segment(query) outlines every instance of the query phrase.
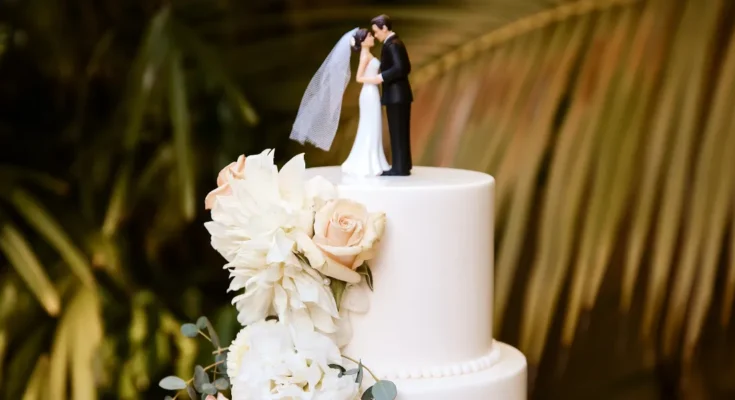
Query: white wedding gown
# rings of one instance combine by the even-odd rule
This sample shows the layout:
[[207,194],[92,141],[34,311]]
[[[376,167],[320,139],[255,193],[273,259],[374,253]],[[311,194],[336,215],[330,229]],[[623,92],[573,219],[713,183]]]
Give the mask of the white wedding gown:
[[[390,169],[384,152],[382,140],[382,108],[379,89],[377,85],[364,83],[359,98],[359,119],[357,133],[350,154],[341,167],[343,172],[349,175],[363,177],[380,175],[384,171]],[[378,75],[380,63],[377,58],[372,58],[366,67],[364,77],[374,77]]]

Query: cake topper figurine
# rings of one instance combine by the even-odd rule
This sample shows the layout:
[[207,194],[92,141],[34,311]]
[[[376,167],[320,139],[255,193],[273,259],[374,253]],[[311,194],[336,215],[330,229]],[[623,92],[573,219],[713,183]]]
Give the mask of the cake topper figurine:
[[[351,77],[350,58],[351,51],[359,52],[360,58],[356,80],[363,85],[359,99],[359,119],[357,132],[350,154],[342,165],[343,173],[355,176],[400,176],[409,175],[412,167],[410,147],[410,116],[413,97],[408,77],[411,67],[405,45],[392,30],[392,22],[386,14],[371,19],[372,34],[368,29],[354,29],[344,34],[307,86],[290,137],[302,144],[307,141],[324,150],[329,150],[338,126],[344,91]],[[381,104],[386,106],[392,153],[392,167],[386,160],[382,140],[382,113]],[[380,62],[370,53],[376,38],[383,43]],[[383,88],[382,97],[378,87],[381,83]]]
[[412,168],[412,163],[410,147],[410,124],[411,104],[413,100],[412,92],[408,77],[411,71],[411,65],[405,45],[392,29],[392,23],[388,15],[381,15],[371,19],[371,25],[375,38],[382,42],[380,74],[378,76],[378,83],[382,84],[383,91],[381,101],[386,108],[387,113],[392,155],[392,168],[386,171],[381,175],[409,175]]

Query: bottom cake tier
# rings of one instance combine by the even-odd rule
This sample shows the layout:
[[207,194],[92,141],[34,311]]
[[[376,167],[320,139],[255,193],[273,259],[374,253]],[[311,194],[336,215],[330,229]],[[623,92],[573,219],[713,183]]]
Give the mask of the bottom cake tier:
[[[464,374],[440,378],[390,379],[396,384],[398,391],[397,400],[527,400],[527,365],[525,356],[518,350],[511,346],[495,341],[493,345],[495,349],[499,354],[492,366],[474,373]],[[368,383],[367,373],[364,383]]]

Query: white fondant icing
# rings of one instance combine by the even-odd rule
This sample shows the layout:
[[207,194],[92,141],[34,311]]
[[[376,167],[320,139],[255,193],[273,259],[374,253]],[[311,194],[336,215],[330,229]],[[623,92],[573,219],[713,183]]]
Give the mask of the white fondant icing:
[[526,399],[526,360],[520,352],[492,339],[494,180],[491,176],[478,172],[446,168],[414,167],[410,176],[362,178],[343,176],[339,166],[307,169],[308,176],[321,175],[338,185],[340,197],[353,199],[364,204],[369,210],[386,212],[386,229],[375,259],[370,262],[374,280],[374,292],[368,292],[370,308],[365,314],[352,314],[350,318],[353,331],[352,341],[342,350],[345,355],[361,359],[376,374],[396,382],[399,391],[398,400],[430,400],[449,399],[482,400],[490,398],[517,400]]
[[497,342],[494,342],[491,351],[486,355],[476,359],[449,365],[438,365],[418,368],[410,370],[399,368],[392,370],[385,370],[378,372],[382,379],[414,379],[437,378],[445,377],[476,372],[492,367],[499,359],[500,355]]
[[426,379],[393,380],[399,390],[396,400],[490,400],[494,399],[505,400],[527,400],[527,367],[525,357],[516,349],[503,343],[496,342],[499,352],[498,360],[490,367],[475,373],[456,375],[449,377]]

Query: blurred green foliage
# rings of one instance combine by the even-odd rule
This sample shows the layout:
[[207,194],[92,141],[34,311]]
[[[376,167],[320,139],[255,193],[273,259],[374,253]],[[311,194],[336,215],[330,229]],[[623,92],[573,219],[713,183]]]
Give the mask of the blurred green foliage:
[[[412,135],[415,158],[425,164],[485,170],[498,178],[496,314],[500,339],[520,346],[531,362],[533,398],[726,398],[733,395],[732,302],[735,291],[734,198],[735,122],[729,109],[735,98],[735,7],[731,1],[599,0],[561,1],[523,0],[393,2],[317,0],[229,1],[180,0],[175,2],[6,0],[0,4],[0,383],[0,399],[132,399],[163,398],[155,383],[165,375],[190,376],[194,366],[212,356],[179,333],[180,323],[209,315],[225,346],[238,330],[220,257],[209,246],[202,201],[221,167],[238,157],[275,146],[280,162],[303,149],[288,141],[289,128],[309,78],[341,34],[383,12],[392,16],[411,53],[416,100]],[[345,94],[344,123],[333,153],[306,149],[309,165],[341,163],[355,132],[356,84]]]

